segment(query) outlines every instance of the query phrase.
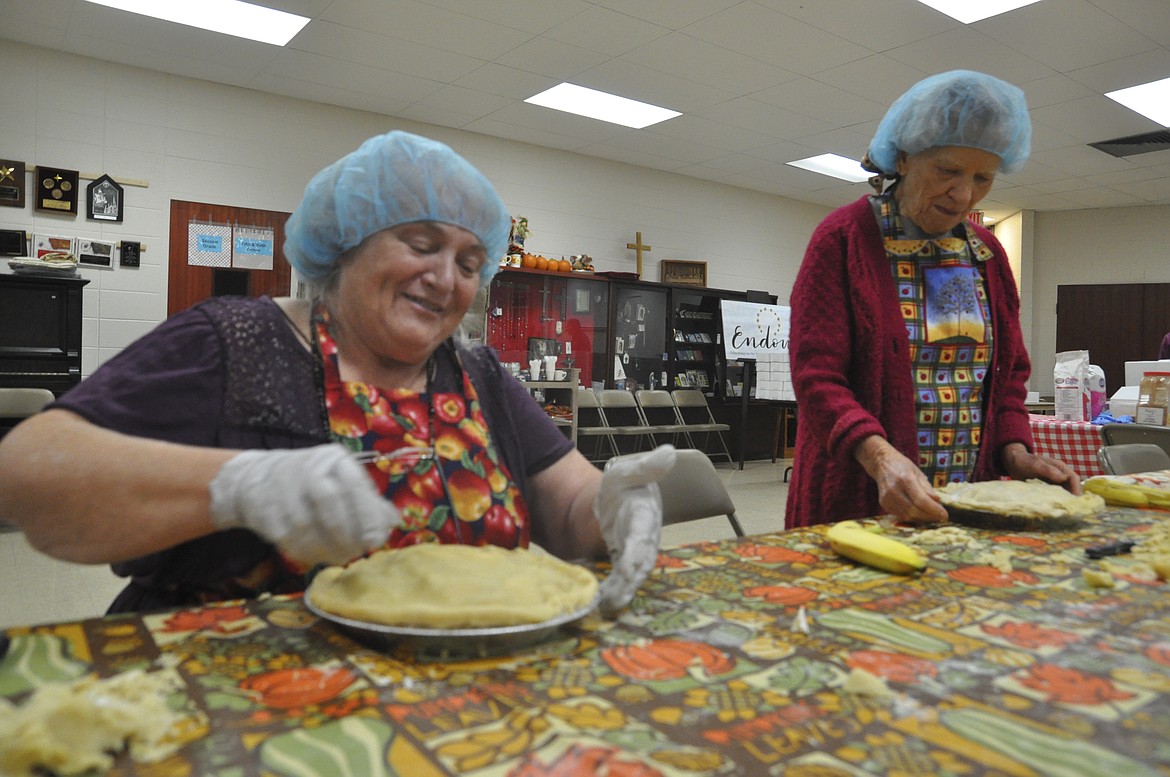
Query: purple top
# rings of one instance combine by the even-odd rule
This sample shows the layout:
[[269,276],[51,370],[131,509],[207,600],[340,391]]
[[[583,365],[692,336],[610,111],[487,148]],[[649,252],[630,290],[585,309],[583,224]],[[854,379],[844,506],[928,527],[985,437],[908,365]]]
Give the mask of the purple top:
[[1167,332],[1162,341],[1159,352],[1158,359],[1170,359],[1170,332]]
[[[174,315],[107,362],[50,407],[69,409],[96,425],[131,435],[185,444],[229,448],[300,448],[329,442],[320,367],[279,307],[269,298],[215,297]],[[272,546],[249,531],[239,529],[212,534],[148,556],[113,565],[115,573],[133,578],[109,611],[157,609],[257,593],[236,580],[276,556]],[[522,493],[527,496],[527,480],[568,454],[574,447],[520,383],[507,373],[488,347],[463,347],[459,356],[477,390],[494,443]],[[456,392],[462,383],[452,343],[440,347],[433,389]],[[286,577],[275,584],[282,590],[299,590],[305,581]],[[541,525],[532,525],[532,541],[546,543]]]

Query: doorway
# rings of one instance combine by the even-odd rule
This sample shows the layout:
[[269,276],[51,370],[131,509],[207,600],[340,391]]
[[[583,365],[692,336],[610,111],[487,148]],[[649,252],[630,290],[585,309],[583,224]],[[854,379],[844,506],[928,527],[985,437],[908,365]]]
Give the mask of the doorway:
[[1107,389],[1110,394],[1125,384],[1124,366],[1126,361],[1156,359],[1162,338],[1170,328],[1170,283],[1145,284],[1102,284],[1058,286],[1056,351],[1088,350],[1091,362],[1100,366],[1105,373]]
[[[170,243],[168,293],[168,317],[210,297],[227,294],[256,297],[265,295],[279,297],[290,296],[291,268],[283,256],[284,227],[291,213],[173,200],[170,215]],[[187,256],[189,225],[193,222],[269,228],[273,230],[273,270],[223,268],[189,265]]]

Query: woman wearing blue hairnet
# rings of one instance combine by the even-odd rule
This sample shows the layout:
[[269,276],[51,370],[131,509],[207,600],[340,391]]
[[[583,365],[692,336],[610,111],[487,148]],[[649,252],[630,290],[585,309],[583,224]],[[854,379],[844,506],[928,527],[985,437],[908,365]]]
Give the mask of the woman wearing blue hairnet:
[[[792,527],[886,514],[910,521],[935,522],[947,517],[934,489],[947,483],[973,480],[1041,478],[1080,493],[1079,477],[1064,462],[1034,455],[1025,398],[1030,365],[1018,322],[1019,298],[1005,251],[989,230],[972,224],[966,216],[989,191],[998,172],[1017,172],[1028,159],[1031,129],[1023,93],[1014,86],[980,72],[952,71],[924,79],[895,101],[879,125],[862,165],[874,173],[876,194],[834,211],[814,230],[791,295],[791,363],[799,415],[794,471],[787,498],[786,525]],[[882,180],[894,181],[882,192]]]
[[[344,563],[378,547],[430,542],[526,546],[530,538],[563,559],[609,552],[614,568],[601,585],[600,605],[609,611],[625,605],[656,562],[662,505],[656,481],[674,464],[674,448],[664,447],[603,474],[584,458],[486,347],[461,343],[455,334],[476,293],[495,274],[509,238],[510,217],[494,188],[479,171],[446,145],[402,131],[372,138],[313,177],[286,228],[285,256],[313,291],[310,301],[215,297],[176,315],[117,355],[43,413],[20,424],[0,444],[0,518],[20,526],[34,547],[59,558],[84,563],[108,563],[131,580],[110,611],[145,610],[304,588],[304,570],[318,563]],[[359,464],[356,452],[375,459]]]

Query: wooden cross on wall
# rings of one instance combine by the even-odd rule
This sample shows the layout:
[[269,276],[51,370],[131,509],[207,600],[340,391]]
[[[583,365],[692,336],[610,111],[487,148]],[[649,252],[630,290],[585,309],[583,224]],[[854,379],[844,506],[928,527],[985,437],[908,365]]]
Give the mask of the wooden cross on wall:
[[642,236],[641,232],[636,232],[636,241],[633,243],[627,243],[627,249],[636,250],[636,269],[638,278],[641,279],[642,273],[642,253],[651,251],[651,246],[642,244]]

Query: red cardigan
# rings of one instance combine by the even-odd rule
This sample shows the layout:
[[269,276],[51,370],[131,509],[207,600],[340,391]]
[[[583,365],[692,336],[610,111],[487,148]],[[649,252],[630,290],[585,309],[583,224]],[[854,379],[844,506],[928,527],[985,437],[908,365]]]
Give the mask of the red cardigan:
[[[790,359],[799,412],[794,467],[788,491],[785,523],[788,528],[880,515],[877,487],[851,453],[864,437],[880,435],[911,460],[917,460],[917,431],[908,335],[899,307],[895,285],[880,230],[866,196],[833,212],[814,230],[791,295]],[[1032,437],[1024,401],[1030,364],[1019,325],[1019,297],[1004,249],[991,232],[981,227],[970,226],[995,254],[987,263],[986,281],[991,307],[994,347],[986,391],[981,447],[973,479],[986,480],[1005,476],[998,452],[1009,442],[1023,442],[1031,451]]]

